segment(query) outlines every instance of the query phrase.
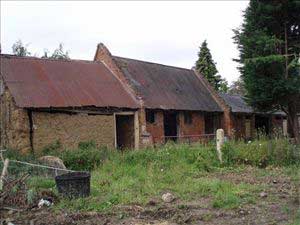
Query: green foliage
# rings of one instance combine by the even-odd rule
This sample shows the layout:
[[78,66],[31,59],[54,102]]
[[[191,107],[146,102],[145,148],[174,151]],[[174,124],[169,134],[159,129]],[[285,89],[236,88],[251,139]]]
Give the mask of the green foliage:
[[[262,186],[243,183],[237,184],[222,178],[219,174],[238,173],[244,170],[240,164],[248,164],[256,166],[262,166],[262,162],[268,165],[290,165],[284,172],[296,178],[300,175],[293,174],[300,169],[296,162],[299,158],[294,155],[295,146],[291,145],[286,139],[273,140],[270,145],[269,139],[261,138],[260,140],[249,143],[231,141],[227,142],[223,150],[224,164],[220,165],[214,144],[204,145],[196,144],[190,145],[169,143],[163,146],[135,151],[120,151],[98,148],[93,141],[80,143],[77,149],[64,151],[59,155],[70,169],[81,170],[91,170],[91,196],[83,199],[62,199],[53,206],[59,209],[64,209],[88,211],[110,211],[115,205],[139,204],[144,205],[153,199],[160,199],[162,194],[167,191],[172,193],[183,202],[203,197],[211,199],[210,205],[215,208],[234,209],[243,205],[255,203],[257,194],[262,190]],[[54,190],[54,180],[41,178],[37,175],[28,179],[28,188],[34,192],[28,194],[28,199],[33,199],[38,190],[49,189]],[[260,169],[262,176],[266,174],[267,169]],[[268,175],[272,176],[270,170]]]
[[213,61],[212,56],[205,40],[202,44],[199,51],[198,56],[199,57],[197,61],[196,62],[196,70],[204,76],[212,86],[214,88],[218,91],[227,92],[228,88],[228,84],[226,80],[222,79],[220,75],[218,75],[218,71],[216,67],[216,63]]
[[28,44],[26,45],[23,44],[21,40],[19,40],[15,42],[12,47],[12,51],[14,55],[21,56],[30,56],[31,54],[28,50],[28,48],[27,50]]
[[54,156],[59,154],[59,153],[62,149],[62,145],[60,141],[58,139],[57,141],[48,145],[42,149],[42,154],[45,155],[52,155]]
[[222,93],[227,93],[229,90],[228,81],[225,79],[221,79],[220,84],[219,82],[219,87],[218,91]]
[[33,189],[37,190],[42,189],[47,189],[54,188],[55,186],[55,180],[51,178],[40,177],[38,176],[34,176],[29,179],[27,183],[29,189]]
[[244,164],[261,167],[265,167],[269,165],[273,165],[284,166],[291,165],[299,163],[300,158],[299,151],[298,147],[289,143],[288,139],[280,139],[270,140],[266,138],[262,138],[261,140],[250,141],[247,143],[241,141],[235,142],[226,142],[222,150],[224,162],[225,165],[233,165]]
[[91,141],[89,142],[83,142],[79,143],[79,145],[77,149],[67,150],[61,152],[60,157],[63,161],[65,165],[68,169],[82,171],[89,171],[93,170],[96,166],[99,166],[108,156],[108,152],[110,151],[106,148],[97,149],[95,142]]
[[[121,153],[117,152],[110,152],[109,156],[105,162],[92,172],[92,178],[91,182],[92,194],[89,198],[77,200],[64,200],[56,206],[59,208],[69,208],[73,210],[88,210],[103,211],[110,210],[114,205],[139,204],[145,204],[151,199],[156,198],[160,198],[165,191],[169,191],[182,200],[190,200],[199,197],[213,197],[214,206],[224,208],[234,208],[249,201],[245,196],[252,196],[251,192],[256,190],[250,185],[239,184],[235,186],[233,183],[214,178],[209,178],[208,171],[212,171],[216,170],[220,167],[214,146],[175,144],[170,143],[155,149],[151,148],[139,151],[126,151]],[[221,197],[222,194],[234,198],[235,202]]]
[[260,111],[284,110],[294,121],[291,123],[294,136],[298,136],[298,127],[295,121],[296,114],[295,110],[297,103],[299,106],[300,92],[300,86],[299,65],[298,61],[300,52],[300,5],[298,0],[289,0],[269,1],[251,0],[249,5],[244,14],[244,21],[240,29],[234,31],[235,33],[234,39],[240,52],[240,56],[237,61],[241,63],[240,71],[244,82],[245,89],[247,90],[246,97],[247,102]]
[[60,43],[58,48],[54,50],[54,51],[51,55],[50,57],[49,54],[48,50],[44,50],[44,55],[41,57],[43,58],[60,59],[70,59],[69,55],[69,51],[64,51],[64,48],[62,43]]

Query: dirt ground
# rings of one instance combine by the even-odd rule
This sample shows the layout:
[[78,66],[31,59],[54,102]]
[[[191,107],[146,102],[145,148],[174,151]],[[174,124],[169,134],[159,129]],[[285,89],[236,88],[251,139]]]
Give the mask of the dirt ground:
[[248,204],[236,209],[216,209],[211,206],[212,199],[208,198],[200,198],[189,202],[185,202],[178,199],[171,203],[164,203],[159,199],[153,199],[145,206],[136,205],[122,206],[117,206],[109,213],[83,212],[70,212],[66,210],[59,211],[49,208],[24,210],[20,212],[9,210],[5,210],[1,211],[1,220],[0,224],[7,224],[10,220],[13,225],[23,224],[56,225],[75,224],[80,225],[101,224],[122,224],[126,225],[133,224],[159,224],[163,225],[178,224],[187,224],[230,225],[234,224],[269,225],[275,225],[298,224],[292,223],[300,212],[298,188],[299,190],[299,183],[295,183],[291,178],[279,172],[260,175],[253,168],[249,168],[239,173],[221,172],[211,174],[212,178],[217,178],[230,181],[237,184],[242,182],[254,185],[264,185],[266,196],[257,196],[256,204]]

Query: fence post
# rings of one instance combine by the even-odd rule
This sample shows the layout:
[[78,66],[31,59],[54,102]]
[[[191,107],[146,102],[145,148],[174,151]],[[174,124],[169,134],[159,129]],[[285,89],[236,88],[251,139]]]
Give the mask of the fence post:
[[218,158],[222,164],[223,161],[222,160],[222,152],[221,150],[224,143],[224,130],[222,129],[218,129],[216,132],[216,140],[217,150]]
[[4,161],[3,169],[1,174],[0,181],[0,190],[2,191],[3,189],[5,177],[7,176],[7,172],[9,163],[9,159],[7,157]]

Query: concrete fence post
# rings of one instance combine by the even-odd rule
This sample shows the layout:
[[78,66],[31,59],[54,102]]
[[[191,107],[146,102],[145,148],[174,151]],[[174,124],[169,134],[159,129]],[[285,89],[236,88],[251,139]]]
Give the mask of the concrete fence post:
[[222,129],[218,129],[216,132],[216,140],[217,150],[218,158],[222,164],[222,152],[221,150],[224,143],[224,130]]

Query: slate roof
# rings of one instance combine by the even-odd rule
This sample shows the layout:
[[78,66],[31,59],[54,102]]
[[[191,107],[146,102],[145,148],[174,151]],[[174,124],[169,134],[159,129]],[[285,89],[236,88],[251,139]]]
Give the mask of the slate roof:
[[115,61],[136,93],[143,99],[146,108],[154,109],[177,110],[191,110],[215,112],[221,112],[222,110],[213,98],[207,89],[196,75],[193,70],[181,68],[154,63],[114,56],[113,57]]
[[233,112],[248,113],[252,113],[254,112],[251,106],[247,105],[247,104],[242,97],[243,96],[237,95],[232,95],[223,93],[219,93],[219,94],[223,99],[228,106],[231,107],[231,111]]
[[253,108],[247,104],[241,95],[232,95],[224,93],[219,93],[219,96],[222,97],[226,104],[230,107],[231,107],[231,111],[235,113],[250,113],[263,114],[267,114],[280,115],[285,116],[285,113],[281,111],[269,112],[260,112],[253,110]]
[[99,62],[79,60],[65,60],[43,59],[32,57],[18,57],[10,55],[6,55],[2,54],[0,58],[0,72],[18,107],[30,108],[67,107],[81,107],[85,106],[106,107],[135,108],[139,107],[135,99],[129,93],[120,82],[103,63]]

